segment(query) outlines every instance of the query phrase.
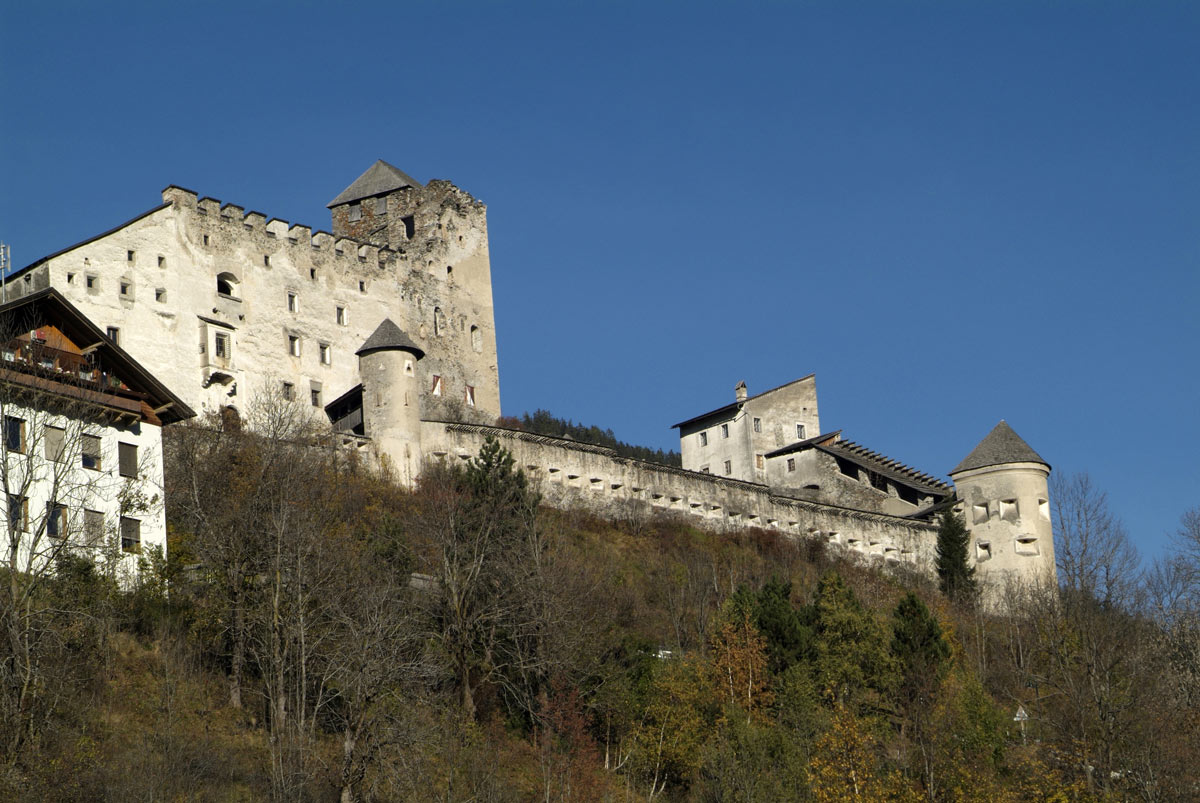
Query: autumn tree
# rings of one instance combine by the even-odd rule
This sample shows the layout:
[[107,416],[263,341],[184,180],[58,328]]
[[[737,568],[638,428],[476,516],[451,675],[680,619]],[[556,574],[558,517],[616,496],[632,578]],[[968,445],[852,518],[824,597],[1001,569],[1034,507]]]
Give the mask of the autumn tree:
[[488,439],[466,468],[439,464],[427,468],[419,486],[423,505],[418,524],[432,549],[437,590],[430,599],[432,632],[452,667],[463,715],[469,719],[476,715],[476,690],[484,683],[495,683],[525,712],[536,710],[536,695],[545,676],[544,651],[547,595],[543,584],[545,543],[536,526],[538,498],[508,452],[495,439]]

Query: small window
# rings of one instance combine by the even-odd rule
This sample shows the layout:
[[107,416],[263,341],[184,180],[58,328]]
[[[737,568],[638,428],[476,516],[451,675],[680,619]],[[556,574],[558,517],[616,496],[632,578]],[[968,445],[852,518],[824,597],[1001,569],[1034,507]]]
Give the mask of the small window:
[[350,221],[359,221],[362,217],[362,213],[361,204],[358,202],[354,202],[349,205],[348,216]]
[[138,448],[136,444],[118,443],[119,472],[121,476],[132,478],[138,477]]
[[97,285],[97,277],[89,274],[85,276],[85,285],[87,289],[96,289]]
[[401,218],[405,231],[405,239],[412,239],[415,232],[415,220],[414,216],[406,216]]
[[287,382],[282,383],[282,390],[283,398],[288,401],[295,401],[295,387],[293,383]]
[[84,434],[81,439],[82,443],[82,459],[81,463],[83,468],[93,470],[101,470],[102,466],[101,451],[101,438],[98,436]]
[[473,386],[467,385],[465,389],[465,393],[464,400],[468,407],[475,407],[475,390]]
[[166,263],[165,257],[161,255],[157,257],[157,267],[161,268],[165,267]]
[[731,460],[725,460],[724,463],[724,475],[730,475],[732,467],[731,464]]
[[442,396],[442,380],[441,376],[435,375],[432,378],[432,395],[437,396]]
[[44,429],[44,455],[47,460],[59,462],[64,458],[65,438],[66,434],[65,429],[57,427],[47,426]]
[[288,338],[288,344],[289,354],[294,357],[301,357],[301,344],[299,336],[289,335]]
[[65,538],[67,534],[67,510],[65,505],[51,502],[47,504],[46,534],[50,537],[57,538]]
[[721,424],[721,435],[723,439],[727,439],[729,436],[729,428],[728,424]]
[[705,465],[700,468],[701,473],[708,474],[710,473],[710,469],[709,466]]
[[123,296],[128,296],[130,293],[131,287],[130,283],[122,281],[120,284],[120,294]]
[[387,210],[387,198],[386,197],[379,197],[375,199],[375,214],[378,215],[386,214]]
[[217,294],[234,299],[237,282],[236,278],[232,273],[224,272],[217,276],[216,283]]
[[988,521],[989,515],[988,505],[985,503],[981,503],[972,505],[972,524],[979,524]]
[[316,280],[317,276],[317,272],[315,268],[310,268],[310,279],[312,280]]
[[209,235],[205,234],[204,236],[203,234],[203,244],[204,246],[208,246],[210,242],[210,240]]
[[228,334],[222,333],[216,333],[214,337],[214,356],[219,359],[227,359],[231,356],[230,339]]
[[141,542],[140,525],[140,520],[129,517],[122,516],[120,519],[120,529],[121,547],[122,551],[132,553],[140,553]]
[[321,407],[321,388],[312,388],[310,391],[310,399],[313,407]]
[[805,425],[797,422],[796,427],[796,435],[798,440],[802,440],[806,439],[806,432]]
[[708,445],[708,437],[707,432],[699,432],[699,446],[704,447]]
[[107,338],[115,345],[120,345],[120,331],[118,327],[110,326],[106,329]]
[[992,556],[991,546],[989,541],[979,540],[981,541],[976,541],[976,550],[975,559],[977,563],[989,560]]
[[322,342],[319,346],[319,350],[320,362],[325,365],[331,365],[331,350],[330,345]]
[[84,535],[87,546],[99,546],[103,544],[104,534],[104,516],[103,512],[94,510],[84,510]]
[[336,309],[336,324],[344,326],[347,324],[346,308],[339,306]]
[[298,311],[298,299],[296,294],[288,292],[287,295],[287,311],[294,313]]
[[761,418],[755,417],[753,420],[753,431],[756,433],[762,433],[762,423]]
[[358,283],[358,288],[361,293],[366,293],[365,281],[360,280]]
[[25,453],[25,420],[10,416],[4,416],[4,424],[5,446],[7,451],[21,453]]
[[414,365],[412,359],[405,359],[405,367],[404,371],[406,376],[414,376]]
[[758,470],[763,470],[765,466],[764,454],[755,454],[755,465]]
[[788,458],[786,462],[786,468],[787,472],[794,472],[796,467],[795,458]]
[[131,262],[131,263],[135,261],[135,251],[131,250],[127,250],[127,262]]
[[1050,521],[1050,508],[1047,500],[1043,499],[1037,499],[1039,517],[1045,521]]
[[156,302],[166,302],[167,298],[167,291],[163,288],[157,288],[155,291],[155,298]]
[[263,265],[266,266],[270,266],[270,256],[268,255],[264,255],[263,258]]
[[74,282],[75,274],[68,272],[66,278],[68,284],[73,284]]
[[1016,537],[1015,553],[1019,555],[1035,556],[1040,554],[1037,537],[1030,534],[1023,534]]
[[23,532],[28,531],[28,499],[24,497],[12,494],[8,494],[8,521],[10,532]]

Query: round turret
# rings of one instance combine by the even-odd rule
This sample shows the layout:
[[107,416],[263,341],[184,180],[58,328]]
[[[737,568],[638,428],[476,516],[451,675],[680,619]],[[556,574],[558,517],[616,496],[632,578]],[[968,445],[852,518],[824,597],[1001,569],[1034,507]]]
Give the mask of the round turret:
[[1054,583],[1055,561],[1048,491],[1049,465],[1002,420],[950,474],[963,507],[962,514],[972,538],[972,554],[982,590],[994,599],[1009,582]]
[[364,430],[367,437],[371,438],[376,452],[396,473],[396,481],[411,487],[420,473],[421,457],[420,381],[418,363],[425,354],[394,322],[386,318],[356,353],[360,358],[359,371],[362,383],[362,407]]

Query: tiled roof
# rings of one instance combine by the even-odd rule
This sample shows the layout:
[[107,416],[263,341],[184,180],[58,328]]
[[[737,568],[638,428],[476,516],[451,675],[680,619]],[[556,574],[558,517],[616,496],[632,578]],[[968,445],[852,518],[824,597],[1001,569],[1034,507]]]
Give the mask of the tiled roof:
[[1050,466],[1002,419],[993,429],[950,474],[954,474],[988,466],[1025,462],[1034,462]]
[[938,495],[944,495],[952,492],[952,488],[947,484],[930,475],[926,474],[888,457],[879,454],[855,442],[839,438],[841,429],[786,446],[766,454],[768,458],[814,448],[835,456],[847,459],[865,468],[914,488]]
[[869,469],[914,487],[942,494],[952,493],[952,486],[936,478],[893,459],[877,453],[861,445],[849,440],[839,440],[821,444],[816,447],[830,453],[850,459]]
[[356,355],[362,355],[376,351],[384,350],[401,349],[415,353],[418,359],[424,356],[423,350],[416,345],[412,341],[390,318],[385,318],[372,334],[356,352]]
[[327,206],[328,208],[379,195],[404,187],[422,187],[420,183],[397,168],[381,160],[378,160],[332,201]]

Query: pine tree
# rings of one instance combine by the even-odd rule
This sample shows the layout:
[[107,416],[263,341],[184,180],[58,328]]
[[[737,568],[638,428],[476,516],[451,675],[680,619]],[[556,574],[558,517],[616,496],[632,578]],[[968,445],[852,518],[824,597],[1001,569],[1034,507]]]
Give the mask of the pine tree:
[[961,517],[948,508],[941,514],[938,528],[936,548],[936,568],[942,593],[956,601],[968,603],[973,602],[976,593],[975,570],[968,562],[969,534]]

